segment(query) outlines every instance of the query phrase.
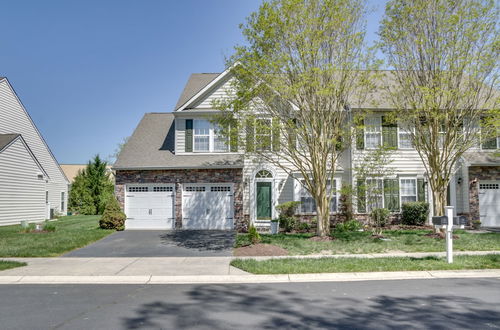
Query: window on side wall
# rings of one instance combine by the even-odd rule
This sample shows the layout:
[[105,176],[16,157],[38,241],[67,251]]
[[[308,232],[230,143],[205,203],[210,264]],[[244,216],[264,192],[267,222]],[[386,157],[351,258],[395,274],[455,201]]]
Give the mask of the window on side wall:
[[[301,204],[300,205],[300,213],[316,213],[316,203],[314,199],[309,192],[305,187],[305,181],[302,179],[299,194]],[[337,212],[337,198],[338,192],[336,188],[336,180],[334,180],[333,189],[335,189],[334,193],[330,202],[330,212]],[[331,189],[331,185],[328,183],[328,189]]]
[[65,209],[65,192],[61,192],[61,211],[62,213]]

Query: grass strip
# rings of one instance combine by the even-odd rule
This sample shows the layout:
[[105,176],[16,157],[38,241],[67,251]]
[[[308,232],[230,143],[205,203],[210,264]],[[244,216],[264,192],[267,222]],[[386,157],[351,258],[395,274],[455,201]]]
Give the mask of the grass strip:
[[252,259],[236,259],[231,262],[231,265],[254,274],[291,274],[314,273],[364,272],[397,271],[414,271],[447,270],[482,269],[500,269],[500,255],[490,254],[492,255],[470,256],[455,256],[453,264],[448,264],[444,258],[430,256],[421,258],[403,257],[363,258],[344,258],[294,259],[290,258],[282,259],[274,259],[259,261]]
[[50,257],[57,256],[77,248],[85,246],[114,232],[113,230],[108,230],[100,229],[98,223],[101,216],[65,216],[49,223],[56,229],[51,232],[24,232],[20,225],[6,226],[0,227],[0,257]]
[[[300,234],[283,234],[273,235],[261,234],[262,243],[275,245],[286,249],[290,255],[297,255],[318,254],[326,252],[333,254],[346,254],[400,252],[434,252],[445,251],[445,240],[426,236],[433,231],[424,229],[422,230],[386,230],[383,234],[388,240],[382,240],[372,237],[371,231],[333,233],[335,240],[324,242],[318,242],[309,239],[315,234],[306,233]],[[455,251],[485,251],[500,250],[500,233],[484,233],[480,234],[467,232],[463,230],[455,230],[454,235],[458,237],[453,243]],[[235,247],[245,246],[251,243],[247,235],[239,234],[235,243]]]
[[9,261],[0,260],[0,271],[18,267],[26,266],[27,264],[23,262]]

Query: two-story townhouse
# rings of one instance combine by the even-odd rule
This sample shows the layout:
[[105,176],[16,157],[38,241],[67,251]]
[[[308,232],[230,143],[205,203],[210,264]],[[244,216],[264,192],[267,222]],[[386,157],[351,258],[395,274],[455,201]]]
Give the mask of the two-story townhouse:
[[[143,118],[115,162],[116,180],[115,192],[127,216],[126,229],[228,229],[245,230],[250,222],[260,227],[269,226],[271,219],[277,216],[275,206],[286,201],[301,201],[298,212],[303,221],[311,221],[315,215],[314,201],[303,187],[299,176],[292,177],[280,168],[257,158],[246,156],[243,148],[236,143],[228,143],[209,119],[218,111],[213,108],[213,101],[226,96],[232,76],[229,70],[219,74],[193,74],[189,79],[172,113],[148,113]],[[366,153],[382,144],[389,145],[395,149],[387,166],[393,169],[387,177],[368,178],[385,188],[376,205],[390,208],[394,215],[398,215],[402,202],[420,200],[431,201],[424,167],[417,152],[413,149],[405,131],[396,124],[385,121],[385,115],[392,110],[387,102],[379,100],[375,107],[372,103],[362,106],[363,111],[369,110],[362,136],[339,160],[334,181],[331,185],[337,192],[331,203],[332,218],[334,222],[339,209],[340,190],[341,184],[349,184],[355,187],[360,184],[354,169]],[[470,214],[471,219],[481,218],[486,225],[500,226],[500,189],[500,161],[489,151],[479,149],[465,155],[450,185],[450,203],[457,206],[457,213]],[[365,218],[371,207],[370,203],[358,203],[356,211],[359,218]],[[254,136],[254,139],[273,139],[272,131],[264,131],[262,136]]]

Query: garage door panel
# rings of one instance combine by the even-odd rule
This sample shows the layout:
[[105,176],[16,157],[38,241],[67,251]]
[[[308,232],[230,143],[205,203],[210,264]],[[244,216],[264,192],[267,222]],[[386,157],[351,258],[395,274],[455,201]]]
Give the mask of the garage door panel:
[[127,217],[126,224],[126,229],[172,229],[174,221],[174,199],[173,186],[145,185],[133,186],[128,187],[126,198],[126,213]]
[[479,204],[480,218],[482,226],[489,227],[500,227],[500,181],[481,181],[479,184]]
[[233,202],[232,189],[231,185],[224,185],[219,185],[193,186],[187,185],[184,190],[183,195],[183,228],[188,229],[233,229]]

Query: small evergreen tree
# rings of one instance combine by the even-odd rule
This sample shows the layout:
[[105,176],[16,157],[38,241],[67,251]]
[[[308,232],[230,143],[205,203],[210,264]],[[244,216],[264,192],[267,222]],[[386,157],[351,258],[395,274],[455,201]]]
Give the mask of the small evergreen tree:
[[72,212],[83,214],[103,214],[107,202],[113,194],[114,187],[107,171],[107,162],[101,160],[98,154],[96,155],[93,160],[90,161],[85,169],[79,172],[70,190],[70,200],[69,205]]
[[123,230],[126,216],[121,210],[121,208],[117,200],[114,196],[109,196],[102,218],[99,222],[100,228],[106,229],[110,229]]

